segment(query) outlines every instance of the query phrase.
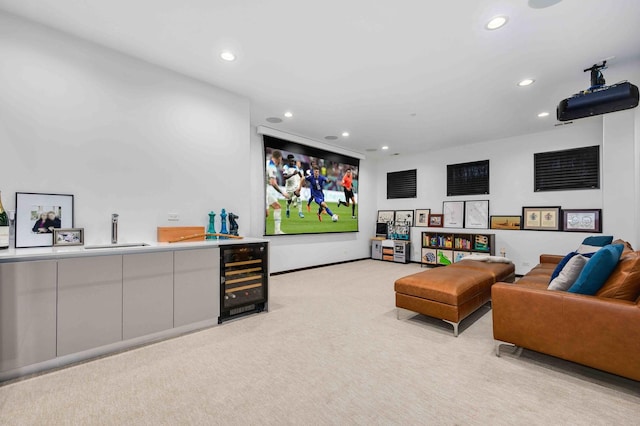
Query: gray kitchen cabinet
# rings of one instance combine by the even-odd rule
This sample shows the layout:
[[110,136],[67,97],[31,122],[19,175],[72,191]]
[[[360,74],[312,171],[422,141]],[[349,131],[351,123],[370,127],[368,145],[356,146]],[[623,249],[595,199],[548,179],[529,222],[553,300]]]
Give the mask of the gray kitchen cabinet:
[[174,326],[177,327],[196,322],[218,318],[220,311],[220,248],[208,248],[206,249],[199,249],[176,251],[174,255]]
[[56,260],[0,263],[0,371],[7,371],[54,358],[56,354]]
[[133,254],[123,256],[123,339],[125,340],[173,328],[173,252],[159,252],[157,253]]
[[58,292],[57,357],[95,348],[122,340],[122,291],[123,255],[106,255],[90,257],[59,259],[58,264]]

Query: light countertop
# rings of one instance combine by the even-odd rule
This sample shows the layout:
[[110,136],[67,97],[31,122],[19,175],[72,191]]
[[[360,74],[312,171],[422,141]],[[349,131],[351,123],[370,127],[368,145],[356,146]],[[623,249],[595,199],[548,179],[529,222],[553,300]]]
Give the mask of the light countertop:
[[127,246],[127,244],[135,244],[124,242],[119,245],[102,245],[98,247],[90,245],[84,246],[65,246],[45,247],[23,248],[11,248],[4,250],[0,250],[0,263],[40,260],[52,260],[64,258],[97,256],[131,254],[138,254],[165,251],[172,251],[219,247],[223,245],[231,245],[269,242],[265,239],[255,238],[243,238],[241,239],[227,239],[196,241],[171,243],[163,242],[150,242],[143,246],[139,245],[135,246]]

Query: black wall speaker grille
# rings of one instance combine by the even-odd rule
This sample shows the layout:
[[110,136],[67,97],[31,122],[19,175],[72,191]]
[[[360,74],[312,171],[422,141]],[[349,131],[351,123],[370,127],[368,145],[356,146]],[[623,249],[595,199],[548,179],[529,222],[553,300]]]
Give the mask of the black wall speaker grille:
[[447,196],[489,194],[489,159],[480,161],[447,165]]
[[600,189],[599,173],[600,163],[599,146],[592,146],[580,148],[534,154],[534,191],[574,190],[579,189]]
[[394,172],[387,173],[387,199],[412,198],[417,198],[417,169]]

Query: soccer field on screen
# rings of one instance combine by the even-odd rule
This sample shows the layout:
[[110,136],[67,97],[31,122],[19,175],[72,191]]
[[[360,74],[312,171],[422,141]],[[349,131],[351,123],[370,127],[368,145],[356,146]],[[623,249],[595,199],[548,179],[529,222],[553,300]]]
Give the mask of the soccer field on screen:
[[[301,219],[298,214],[298,210],[296,206],[291,206],[289,219],[286,216],[286,200],[280,200],[282,214],[281,229],[284,233],[289,234],[325,233],[340,232],[353,232],[358,231],[357,206],[356,209],[356,218],[352,218],[352,206],[346,207],[344,205],[338,208],[337,203],[327,202],[328,207],[339,216],[338,222],[333,222],[328,214],[322,213],[322,221],[319,221],[317,216],[318,206],[315,202],[311,202],[311,212],[308,211],[306,202],[303,202],[302,211],[305,217]],[[269,207],[269,216],[266,221],[266,228],[265,235],[274,235],[274,228],[273,209]]]

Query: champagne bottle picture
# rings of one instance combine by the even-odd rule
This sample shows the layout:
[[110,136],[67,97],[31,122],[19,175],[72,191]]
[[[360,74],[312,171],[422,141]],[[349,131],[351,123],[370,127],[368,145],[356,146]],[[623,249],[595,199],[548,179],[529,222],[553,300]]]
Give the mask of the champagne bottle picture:
[[9,219],[7,214],[3,207],[2,202],[1,191],[0,194],[0,249],[7,249],[9,246]]

